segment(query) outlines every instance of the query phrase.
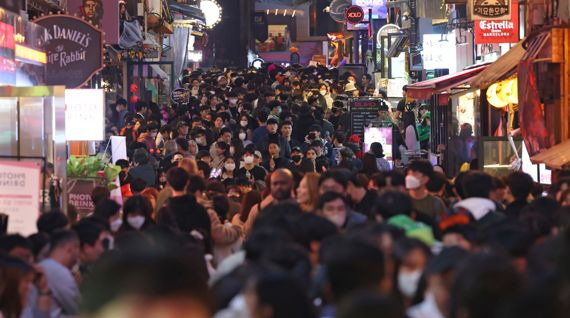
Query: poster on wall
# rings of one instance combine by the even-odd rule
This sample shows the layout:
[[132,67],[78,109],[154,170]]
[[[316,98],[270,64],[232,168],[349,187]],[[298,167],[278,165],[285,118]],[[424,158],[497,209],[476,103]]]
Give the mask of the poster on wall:
[[474,22],[475,42],[477,44],[509,43],[517,43],[519,40],[519,21],[518,0],[512,0],[512,14],[510,20],[497,21],[491,20],[480,20]]
[[66,106],[65,117],[66,122],[65,126],[66,134],[67,141],[99,141],[104,139],[105,118],[104,114],[105,110],[104,93],[104,89],[67,89],[65,92],[65,102]]
[[47,54],[46,81],[47,85],[64,85],[68,88],[76,88],[81,86],[87,82],[94,74],[103,68],[103,40],[101,31],[82,19],[68,15],[49,15],[35,20],[34,22],[46,28],[41,40],[45,43],[45,50]]
[[512,11],[511,0],[471,0],[470,5],[472,17],[472,20],[476,21],[479,20],[511,20]]
[[0,187],[2,190],[0,194],[0,213],[8,215],[8,233],[18,233],[22,235],[27,236],[37,232],[36,223],[40,210],[40,163],[36,162],[8,161],[0,161]]
[[87,0],[67,0],[67,12],[72,15],[76,15],[81,18],[104,31],[104,39],[107,44],[117,44],[119,40],[119,1]]

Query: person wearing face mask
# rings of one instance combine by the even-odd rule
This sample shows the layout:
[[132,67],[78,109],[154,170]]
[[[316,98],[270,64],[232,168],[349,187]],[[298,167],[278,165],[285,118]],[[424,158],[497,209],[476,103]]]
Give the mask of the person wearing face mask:
[[331,98],[329,87],[326,83],[321,83],[319,89],[319,93],[324,99],[326,103],[327,109],[328,110],[330,111],[332,109],[333,103],[334,102],[332,96]]
[[198,146],[198,150],[200,151],[204,150],[209,151],[208,143],[205,130],[201,129],[196,129],[192,134],[193,138],[196,142]]
[[416,239],[406,238],[402,238],[395,243],[394,250],[394,256],[396,263],[395,271],[397,274],[395,278],[394,286],[396,286],[396,290],[394,290],[395,298],[401,300],[401,304],[406,308],[410,307],[419,290],[419,284],[424,270],[431,256],[431,252],[428,246]]
[[267,173],[261,166],[255,165],[254,160],[254,155],[255,151],[250,148],[245,150],[243,157],[243,164],[241,168],[236,172],[236,177],[244,177],[252,181],[263,181]]
[[252,141],[248,139],[248,134],[247,129],[239,127],[237,136],[244,148],[252,144]]
[[225,95],[228,102],[228,105],[229,111],[232,117],[235,118],[239,117],[238,105],[238,95],[233,90]]
[[341,231],[353,225],[366,222],[366,216],[356,212],[351,211],[348,207],[347,199],[340,193],[328,191],[324,193],[320,198],[316,208],[319,214],[327,219],[337,226]]
[[119,230],[120,233],[132,231],[142,231],[153,227],[155,223],[152,219],[152,214],[153,210],[151,205],[149,201],[144,197],[140,195],[135,195],[126,201],[123,207],[123,223]]
[[235,177],[236,165],[235,161],[232,157],[228,157],[224,160],[223,164],[222,173],[220,177],[220,179],[225,186],[227,186],[233,183]]
[[120,211],[121,207],[118,203],[111,199],[106,198],[101,200],[95,207],[94,211],[93,216],[108,224],[112,234],[117,233],[122,224],[122,220]]
[[429,161],[425,160],[413,160],[408,166],[405,181],[406,188],[413,202],[414,211],[427,215],[436,221],[437,221],[443,216],[446,211],[446,207],[443,201],[439,198],[430,194],[426,186],[430,178],[433,174],[433,167]]
[[409,318],[422,318],[426,317],[435,318],[445,318],[450,309],[450,292],[452,287],[454,274],[459,265],[469,254],[466,250],[456,246],[444,248],[438,255],[431,258],[426,267],[424,272],[426,283],[426,289],[421,303],[411,307],[406,311]]

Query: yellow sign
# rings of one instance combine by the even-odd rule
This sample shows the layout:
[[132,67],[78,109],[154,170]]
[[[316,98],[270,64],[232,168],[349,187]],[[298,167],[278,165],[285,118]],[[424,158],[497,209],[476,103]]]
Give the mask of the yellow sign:
[[46,53],[41,51],[17,44],[15,46],[15,54],[16,58],[18,58],[36,62],[43,64],[47,64],[47,60]]

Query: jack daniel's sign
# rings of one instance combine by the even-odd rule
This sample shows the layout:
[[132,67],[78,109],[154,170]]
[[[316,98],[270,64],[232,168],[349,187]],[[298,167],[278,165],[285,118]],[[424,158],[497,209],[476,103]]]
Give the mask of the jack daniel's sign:
[[473,20],[510,20],[512,11],[511,4],[511,0],[471,0],[471,11]]
[[41,40],[45,43],[45,49],[47,56],[46,83],[49,85],[64,85],[68,88],[77,88],[83,85],[97,72],[103,68],[103,47],[102,32],[84,20],[68,15],[51,15],[34,20],[34,22],[46,28]]

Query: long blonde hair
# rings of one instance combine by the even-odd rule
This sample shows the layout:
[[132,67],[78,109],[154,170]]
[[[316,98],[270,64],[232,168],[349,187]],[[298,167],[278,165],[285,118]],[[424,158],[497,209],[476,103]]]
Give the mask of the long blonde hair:
[[306,179],[307,185],[309,192],[309,202],[302,204],[304,210],[308,210],[312,211],[315,209],[320,198],[319,192],[319,188],[318,183],[320,176],[318,173],[313,172],[309,172],[304,175],[303,179]]
[[193,159],[188,158],[184,158],[178,162],[178,167],[179,167],[183,169],[191,176],[198,175],[198,167],[196,161]]

